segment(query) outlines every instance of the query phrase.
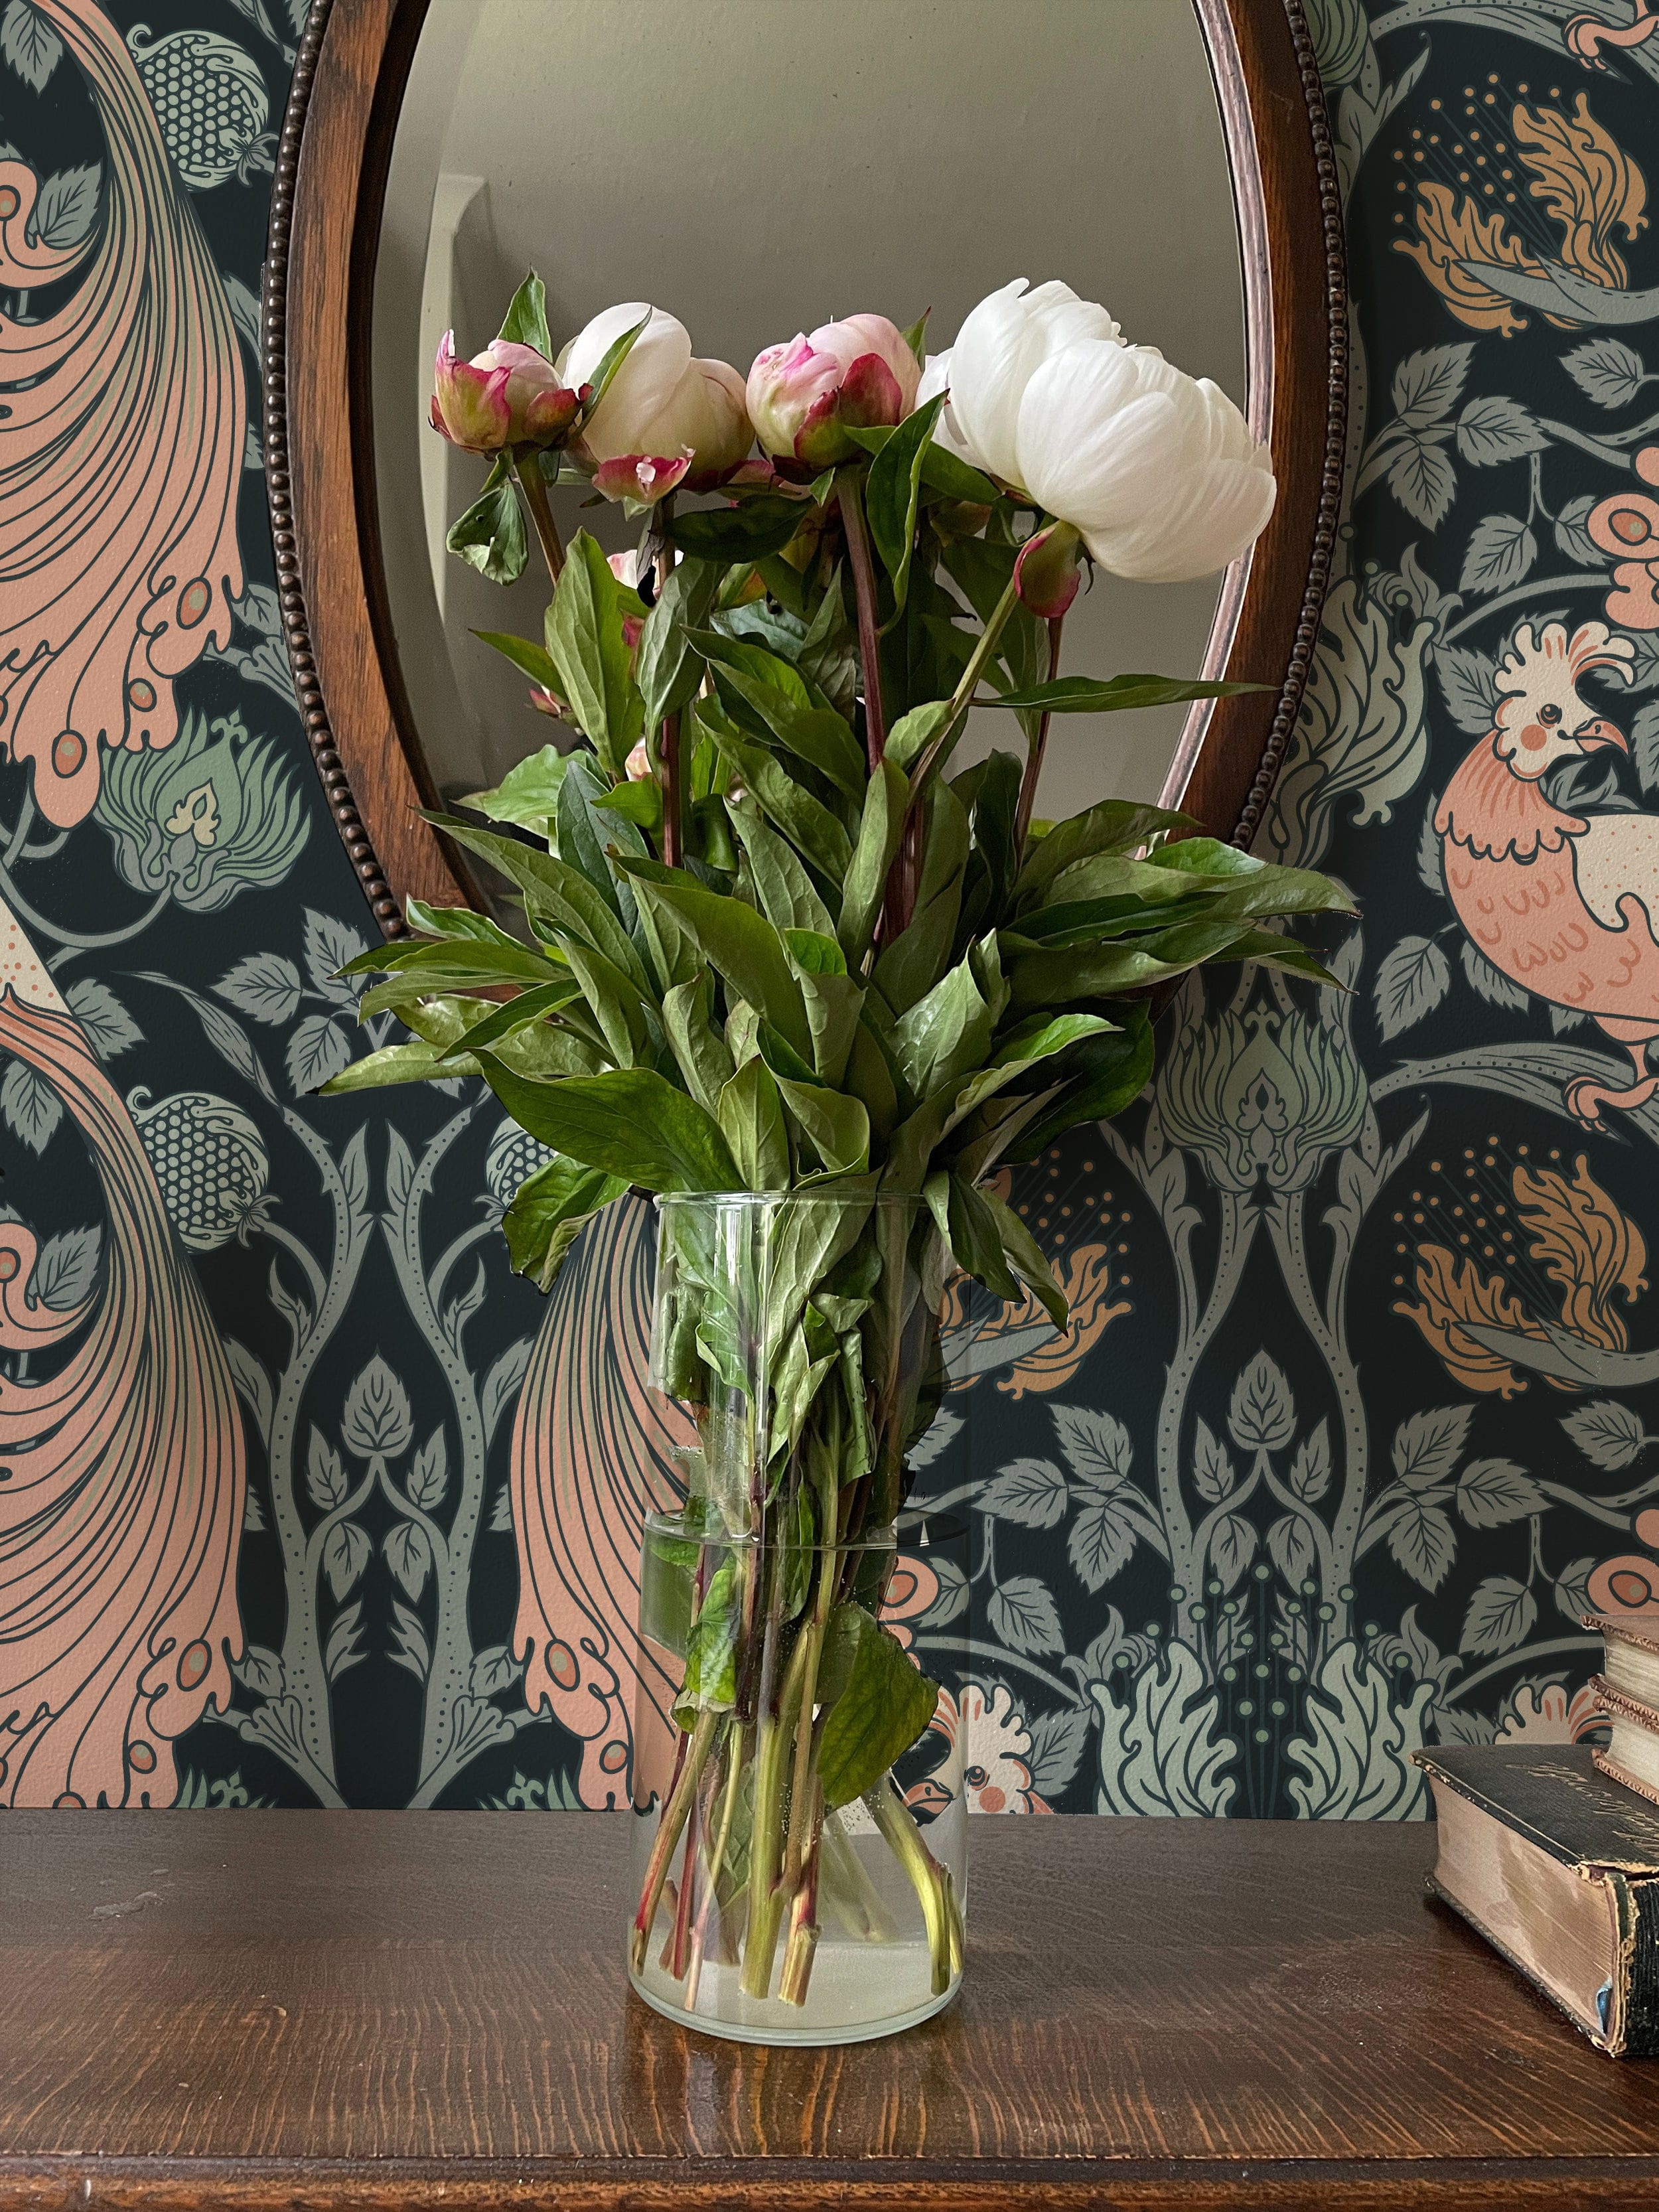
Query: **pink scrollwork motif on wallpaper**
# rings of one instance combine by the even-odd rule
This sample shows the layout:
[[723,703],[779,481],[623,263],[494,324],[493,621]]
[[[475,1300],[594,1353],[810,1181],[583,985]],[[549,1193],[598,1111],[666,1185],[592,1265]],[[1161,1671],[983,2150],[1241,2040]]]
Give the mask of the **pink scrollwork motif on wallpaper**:
[[[623,1803],[632,1765],[635,1790],[647,1789],[672,1746],[671,1683],[640,1678],[636,1662],[639,1559],[644,1511],[672,1506],[681,1490],[672,1455],[694,1439],[692,1429],[647,1390],[653,1217],[639,1204],[611,1206],[593,1224],[554,1293],[533,1350],[516,1412],[510,1468],[512,1514],[521,1584],[513,1650],[526,1659],[525,1699],[532,1712],[545,1705],[582,1743],[579,1789],[582,1804],[599,1810]],[[635,1740],[635,1722],[653,1714],[647,1741]]]
[[0,1223],[0,1346],[33,1355],[72,1340],[68,1358],[40,1380],[0,1377],[0,1807],[171,1804],[178,1786],[169,1746],[214,1701],[229,1709],[232,1660],[242,1652],[234,1572],[246,1496],[243,1437],[225,1356],[195,1281],[177,1251],[150,1164],[129,1115],[14,921],[0,919],[0,1047],[47,1078],[75,1120],[98,1167],[108,1221],[100,1281],[82,1303],[64,1312],[27,1299],[37,1240],[18,1222]]
[[33,800],[48,820],[64,827],[84,819],[98,795],[101,747],[165,747],[178,732],[173,680],[196,662],[207,643],[229,641],[230,605],[244,591],[235,519],[246,423],[243,372],[227,298],[186,197],[177,187],[154,112],[125,44],[103,13],[87,0],[34,0],[77,63],[100,115],[108,153],[101,217],[84,242],[58,249],[29,237],[39,180],[26,162],[0,158],[0,287],[31,294],[77,276],[72,296],[37,321],[0,315],[0,744],[33,766]]
[[[175,1242],[137,1127],[17,921],[0,904],[0,1049],[48,1082],[78,1127],[102,1195],[106,1224],[97,1283],[67,1310],[33,1294],[37,1237],[15,1218],[0,1224],[0,1346],[20,1358],[0,1380],[0,1806],[167,1805],[179,1790],[171,1744],[213,1705],[227,1711],[242,1643],[234,1577],[246,1495],[244,1436],[223,1347]],[[177,733],[173,680],[229,631],[228,605],[243,589],[234,521],[246,418],[243,374],[224,289],[172,173],[149,100],[118,34],[89,0],[35,0],[80,69],[104,130],[108,157],[101,216],[84,243],[61,250],[29,236],[39,180],[27,162],[0,159],[0,288],[29,295],[78,276],[69,301],[34,320],[0,315],[0,745],[32,767],[34,804],[59,826],[81,822],[98,795],[101,746],[165,746]]]

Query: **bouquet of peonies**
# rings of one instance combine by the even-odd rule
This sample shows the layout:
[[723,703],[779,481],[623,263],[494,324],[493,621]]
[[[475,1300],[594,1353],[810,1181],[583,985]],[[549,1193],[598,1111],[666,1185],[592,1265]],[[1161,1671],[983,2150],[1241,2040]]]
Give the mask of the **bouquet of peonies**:
[[[1273,507],[1273,476],[1237,410],[1060,284],[1010,284],[970,313],[950,352],[924,360],[921,331],[860,313],[762,352],[747,375],[693,355],[682,324],[644,305],[610,309],[554,356],[539,280],[528,278],[484,353],[437,357],[433,425],[491,464],[481,495],[451,530],[450,550],[500,581],[521,574],[533,529],[553,583],[543,641],[487,635],[526,675],[558,736],[441,826],[516,887],[528,930],[410,902],[411,937],[364,956],[363,1018],[395,1009],[413,1039],[369,1054],[328,1089],[477,1075],[551,1157],[522,1183],[504,1217],[513,1265],[546,1288],[583,1224],[634,1188],[662,1195],[654,1379],[692,1413],[699,1439],[680,1537],[647,1558],[647,1630],[684,1663],[673,1707],[678,1741],[635,1921],[635,1971],[665,1911],[661,1970],[691,1990],[705,1954],[723,1958],[765,2000],[781,1940],[781,1997],[805,2002],[824,1895],[859,1879],[836,1820],[861,1803],[921,1901],[936,1990],[949,1987],[960,1950],[957,1900],[887,1771],[929,1724],[936,1693],[883,1624],[879,1534],[904,1504],[908,1451],[931,1421],[943,1384],[938,1316],[951,1261],[1004,1301],[1034,1294],[1063,1328],[1066,1304],[1026,1225],[984,1180],[1134,1098],[1152,1066],[1147,991],[1199,965],[1254,959],[1329,981],[1312,954],[1267,922],[1348,903],[1322,877],[1267,866],[1154,805],[1111,800],[1054,824],[1033,817],[1050,717],[1217,696],[1247,687],[1142,674],[1060,675],[1061,626],[1088,564],[1163,581],[1213,572],[1250,544]],[[562,544],[553,502],[564,486],[619,503],[643,526],[637,553],[608,559],[585,531]],[[1018,745],[951,773],[973,706],[1006,714]]]

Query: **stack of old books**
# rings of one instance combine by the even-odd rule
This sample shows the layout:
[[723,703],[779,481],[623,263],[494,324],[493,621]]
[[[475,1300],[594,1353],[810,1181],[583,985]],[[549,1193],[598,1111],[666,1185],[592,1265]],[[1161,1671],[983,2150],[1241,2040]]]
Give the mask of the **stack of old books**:
[[1604,1669],[1591,1683],[1612,1732],[1606,1748],[1565,1745],[1441,1747],[1415,1754],[1434,1787],[1439,1853],[1429,1885],[1604,2050],[1617,2057],[1659,2056],[1659,1612],[1619,1617],[1586,1616],[1584,1626],[1604,1636]]

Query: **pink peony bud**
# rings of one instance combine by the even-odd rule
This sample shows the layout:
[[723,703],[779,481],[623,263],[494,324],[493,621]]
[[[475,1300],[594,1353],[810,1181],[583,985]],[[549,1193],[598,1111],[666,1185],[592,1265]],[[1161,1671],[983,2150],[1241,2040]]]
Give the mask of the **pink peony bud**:
[[626,774],[629,781],[647,781],[653,775],[653,765],[647,740],[642,738],[629,752],[625,763]]
[[435,359],[430,424],[453,443],[478,453],[493,453],[510,446],[553,447],[558,445],[574,421],[580,403],[579,392],[563,388],[552,363],[531,345],[498,339],[466,363],[458,360],[452,331],[445,334]]
[[761,352],[751,367],[747,385],[748,412],[765,451],[817,471],[856,456],[860,450],[846,434],[848,428],[872,428],[896,424],[914,406],[921,370],[903,335],[883,316],[859,313]]
[[1079,532],[1066,522],[1055,522],[1026,540],[1015,562],[1014,580],[1019,599],[1038,617],[1052,620],[1065,616],[1079,589],[1081,540]]

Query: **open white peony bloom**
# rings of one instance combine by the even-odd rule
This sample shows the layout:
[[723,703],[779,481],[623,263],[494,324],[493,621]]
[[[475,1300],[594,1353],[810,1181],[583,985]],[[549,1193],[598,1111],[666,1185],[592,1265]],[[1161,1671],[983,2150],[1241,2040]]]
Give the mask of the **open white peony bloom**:
[[953,356],[949,349],[942,354],[927,356],[917,391],[915,404],[919,410],[942,392],[947,396],[934,428],[933,440],[956,457],[975,466],[978,465],[957,424],[949,395]]
[[1031,378],[1045,362],[1064,349],[1084,341],[1115,342],[1120,327],[1103,306],[1081,300],[1066,283],[1051,280],[1030,291],[1022,277],[982,300],[965,318],[949,356],[950,410],[963,457],[1006,483],[1019,483],[1016,438],[1023,397]]
[[[1014,477],[1047,511],[1077,527],[1095,561],[1121,576],[1152,582],[1175,582],[1208,574],[1225,566],[1255,540],[1272,513],[1277,488],[1266,449],[1256,443],[1241,411],[1212,381],[1190,378],[1152,349],[1091,341],[1053,352],[1024,385],[1018,413]],[[952,404],[963,416],[953,382]]]
[[1008,484],[1023,489],[1050,514],[1076,528],[1098,564],[1128,578],[1160,582],[1190,580],[1223,568],[1251,544],[1270,517],[1277,489],[1266,449],[1256,444],[1239,409],[1211,381],[1191,379],[1152,348],[1127,345],[1109,312],[1054,281],[1030,290],[1022,278],[981,301],[963,322],[952,349],[929,361],[919,398],[949,390],[934,434],[939,444]]

